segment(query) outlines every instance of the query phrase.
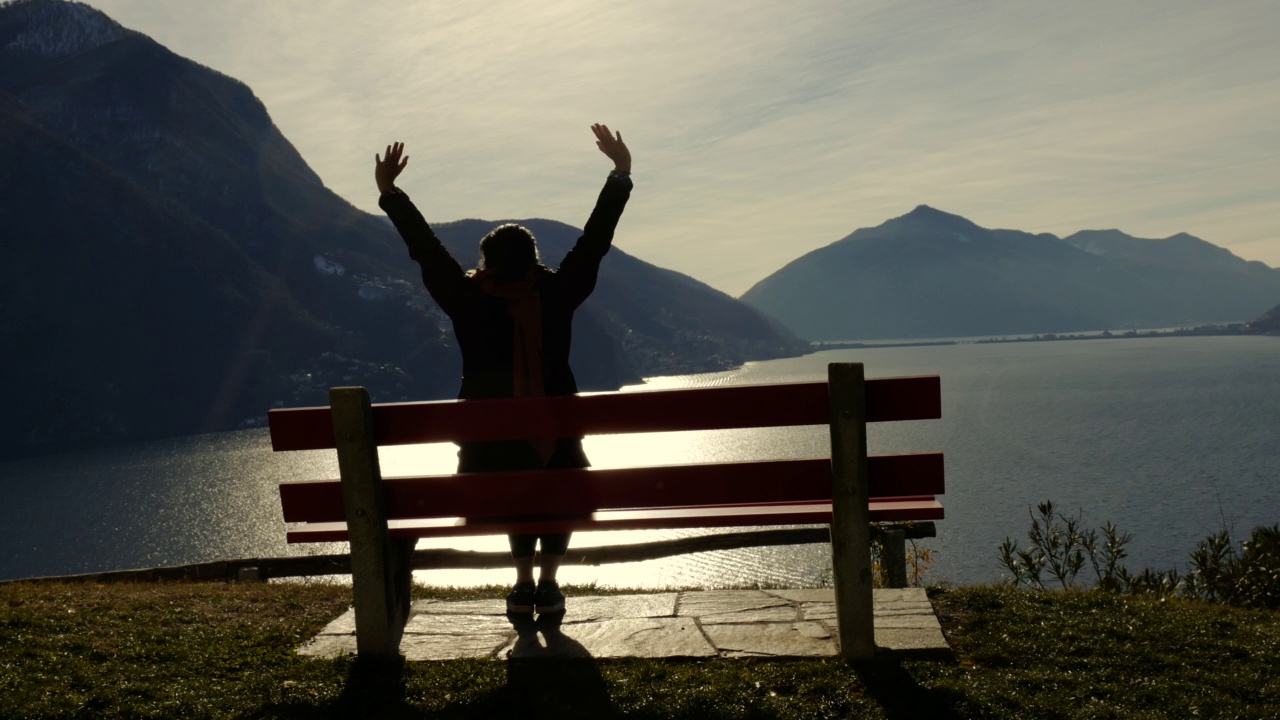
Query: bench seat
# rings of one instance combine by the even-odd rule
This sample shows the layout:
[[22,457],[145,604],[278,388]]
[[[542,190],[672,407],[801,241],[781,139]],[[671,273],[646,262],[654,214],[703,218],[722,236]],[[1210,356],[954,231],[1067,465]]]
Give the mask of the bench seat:
[[[533,534],[590,531],[788,525],[805,524],[830,524],[832,520],[832,502],[807,502],[748,505],[729,505],[603,510],[583,516],[540,521],[447,517],[388,520],[388,531],[391,538],[404,540],[437,537],[478,536],[500,534]],[[944,519],[943,506],[933,496],[875,500],[870,505],[871,521],[876,522],[906,522]],[[348,537],[346,522],[313,523],[287,531],[288,542],[295,543],[347,541]]]

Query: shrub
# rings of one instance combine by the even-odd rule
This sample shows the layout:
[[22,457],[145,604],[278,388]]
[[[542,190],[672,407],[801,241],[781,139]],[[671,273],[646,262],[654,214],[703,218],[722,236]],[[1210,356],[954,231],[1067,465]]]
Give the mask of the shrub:
[[1029,547],[1021,548],[1016,541],[1006,537],[1001,547],[1000,562],[1012,575],[1011,584],[1041,591],[1055,583],[1063,589],[1083,587],[1078,578],[1087,561],[1094,574],[1094,587],[1111,593],[1148,595],[1162,598],[1180,596],[1250,608],[1280,609],[1280,525],[1258,527],[1237,548],[1226,530],[1206,537],[1190,556],[1190,568],[1185,578],[1176,570],[1154,571],[1148,568],[1134,575],[1123,564],[1132,535],[1121,531],[1109,521],[1099,531],[1082,529],[1081,514],[1067,515],[1056,510],[1051,501],[1043,501],[1031,513],[1031,527],[1028,534]]
[[1190,568],[1185,587],[1185,595],[1210,601],[1251,608],[1280,609],[1280,525],[1256,527],[1237,552],[1226,530],[1210,536],[1199,544],[1190,557]]

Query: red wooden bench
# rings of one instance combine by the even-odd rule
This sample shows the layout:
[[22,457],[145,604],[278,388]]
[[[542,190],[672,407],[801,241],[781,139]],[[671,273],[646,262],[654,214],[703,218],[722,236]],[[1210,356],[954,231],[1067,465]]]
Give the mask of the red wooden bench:
[[[409,613],[410,559],[416,539],[427,537],[620,529],[830,524],[840,653],[847,658],[867,658],[874,653],[871,589],[870,523],[942,519],[943,465],[941,453],[867,456],[866,422],[940,418],[940,382],[937,376],[865,380],[861,363],[830,364],[828,382],[817,382],[543,398],[372,404],[364,388],[332,388],[330,407],[270,410],[269,422],[274,450],[338,449],[341,480],[283,482],[280,492],[289,543],[350,540],[358,654],[395,654]],[[824,458],[590,470],[567,470],[382,478],[376,448],[387,445],[666,431],[747,428],[828,424],[832,454]]]

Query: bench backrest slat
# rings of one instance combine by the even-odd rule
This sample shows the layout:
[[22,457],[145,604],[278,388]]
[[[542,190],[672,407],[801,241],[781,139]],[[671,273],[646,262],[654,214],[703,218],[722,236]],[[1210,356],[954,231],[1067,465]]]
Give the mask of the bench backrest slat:
[[[829,423],[829,399],[826,381],[775,385],[744,386],[559,397],[376,404],[373,408],[375,435],[378,446],[438,442],[461,442],[529,438],[530,428],[547,437],[619,433],[816,425]],[[868,422],[940,418],[941,414],[940,380],[937,376],[871,379],[866,382],[866,408]],[[273,409],[268,414],[274,451],[335,448],[329,407]]]
[[[520,515],[568,515],[590,513],[603,509],[824,501],[831,501],[831,472],[829,458],[598,470],[566,470],[492,473],[384,479],[382,484],[388,519],[428,517],[486,517]],[[932,496],[943,493],[943,456],[939,453],[872,456],[868,460],[869,497]],[[338,522],[344,519],[340,480],[283,483],[280,487],[286,522]]]

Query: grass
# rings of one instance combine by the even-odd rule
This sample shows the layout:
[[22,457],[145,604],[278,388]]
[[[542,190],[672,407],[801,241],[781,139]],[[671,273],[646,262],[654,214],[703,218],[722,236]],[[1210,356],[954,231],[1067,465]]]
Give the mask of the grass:
[[[305,660],[292,651],[347,607],[350,588],[328,585],[120,584],[19,583],[0,585],[0,718],[321,718],[600,717],[669,718],[1280,718],[1280,617],[1275,612],[1242,610],[1178,600],[1164,602],[1090,592],[1041,594],[985,586],[932,593],[955,655],[898,655],[855,666],[840,660],[672,660],[460,661],[369,666],[350,660]],[[429,592],[449,599],[501,596],[498,588]]]

